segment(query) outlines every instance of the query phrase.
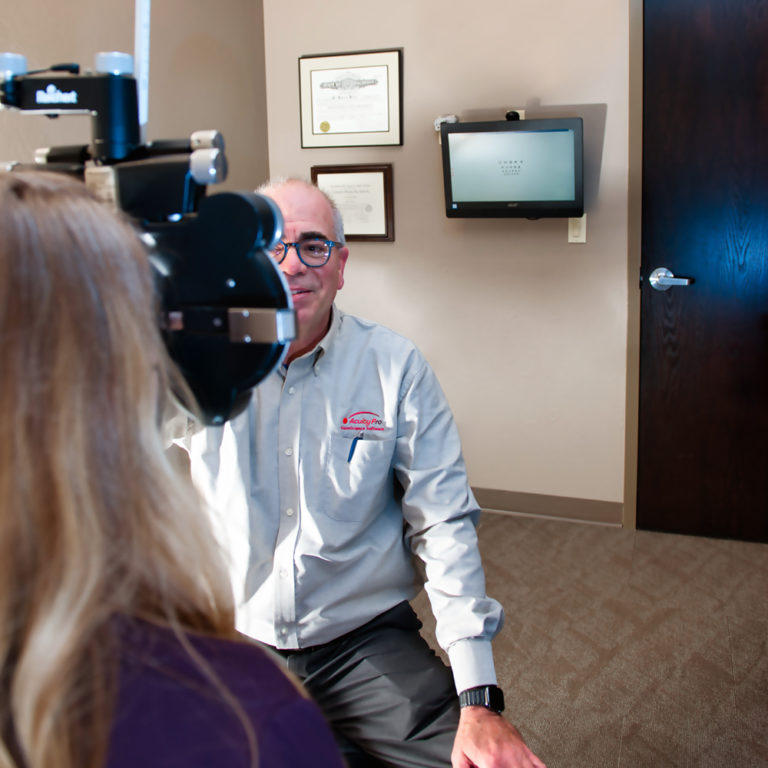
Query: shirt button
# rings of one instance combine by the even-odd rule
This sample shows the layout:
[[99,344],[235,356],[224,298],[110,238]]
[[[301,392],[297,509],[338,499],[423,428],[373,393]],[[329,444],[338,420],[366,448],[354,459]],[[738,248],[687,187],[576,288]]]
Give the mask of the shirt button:
[[285,569],[281,569],[279,574],[282,579],[286,579],[288,577],[288,573]]
[[286,628],[284,627],[283,626],[280,630],[280,634],[283,636],[287,635],[288,632]]
[[295,394],[295,387],[291,386],[290,388],[289,386],[288,393],[291,395]]
[[290,517],[294,515],[294,509],[292,508],[288,508],[285,510],[285,514]]
[[293,455],[293,451],[292,448],[288,447],[290,448],[286,448],[284,452],[286,456],[291,456]]

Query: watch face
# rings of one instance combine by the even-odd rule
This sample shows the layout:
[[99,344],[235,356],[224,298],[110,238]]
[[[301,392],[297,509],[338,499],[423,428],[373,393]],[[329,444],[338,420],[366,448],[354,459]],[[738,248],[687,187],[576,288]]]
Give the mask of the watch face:
[[500,713],[504,710],[504,699],[502,690],[494,685],[489,688],[489,700],[490,708]]

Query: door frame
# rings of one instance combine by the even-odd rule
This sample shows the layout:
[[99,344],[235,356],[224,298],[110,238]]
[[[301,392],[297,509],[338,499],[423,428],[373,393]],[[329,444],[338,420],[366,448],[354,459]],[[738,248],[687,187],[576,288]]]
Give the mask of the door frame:
[[643,125],[643,0],[629,0],[629,69],[628,164],[628,207],[627,278],[628,306],[626,353],[625,448],[623,527],[636,529],[638,462],[640,366],[640,343],[641,295],[640,286],[642,231],[642,149]]

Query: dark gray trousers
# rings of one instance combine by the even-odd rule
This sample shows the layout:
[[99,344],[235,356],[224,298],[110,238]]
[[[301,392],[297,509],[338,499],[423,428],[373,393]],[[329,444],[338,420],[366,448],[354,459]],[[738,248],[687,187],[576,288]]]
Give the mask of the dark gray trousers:
[[450,768],[450,756],[459,716],[458,701],[451,672],[418,633],[421,624],[408,602],[403,602],[358,629],[329,643],[295,651],[277,650],[289,668],[302,682],[328,719],[350,768],[387,766],[401,768]]

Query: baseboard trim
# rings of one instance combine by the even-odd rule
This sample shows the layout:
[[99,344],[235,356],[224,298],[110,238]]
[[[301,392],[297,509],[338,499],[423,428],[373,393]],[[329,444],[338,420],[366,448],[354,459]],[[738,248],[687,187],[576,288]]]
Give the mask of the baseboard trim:
[[623,504],[618,502],[573,498],[481,488],[472,489],[481,508],[492,511],[523,514],[619,526],[623,524]]

